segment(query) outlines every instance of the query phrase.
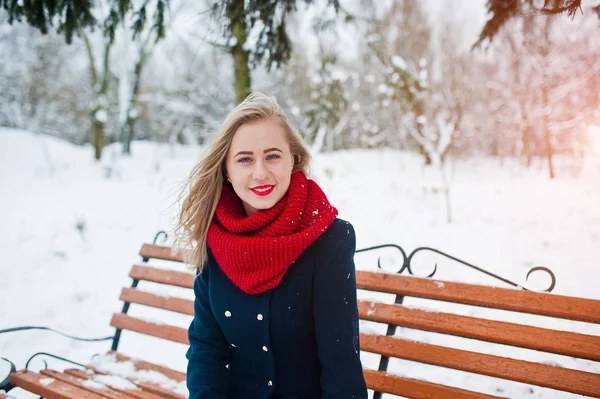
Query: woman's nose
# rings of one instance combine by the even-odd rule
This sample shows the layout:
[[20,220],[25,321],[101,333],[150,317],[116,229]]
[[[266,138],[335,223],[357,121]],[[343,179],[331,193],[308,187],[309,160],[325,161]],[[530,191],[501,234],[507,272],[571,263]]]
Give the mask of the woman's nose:
[[255,163],[253,170],[253,179],[257,180],[261,180],[265,178],[267,174],[267,171],[263,162],[259,161]]

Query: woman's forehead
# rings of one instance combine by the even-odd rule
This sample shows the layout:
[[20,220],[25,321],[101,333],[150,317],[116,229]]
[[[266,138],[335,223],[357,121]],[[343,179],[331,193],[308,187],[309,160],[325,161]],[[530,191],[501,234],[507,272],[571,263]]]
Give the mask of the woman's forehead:
[[289,143],[285,134],[285,130],[278,122],[269,120],[262,120],[257,122],[247,123],[242,125],[238,128],[233,137],[230,149],[233,151],[240,150],[247,150],[249,151],[253,149],[262,150],[273,147],[284,149],[279,147],[289,147]]

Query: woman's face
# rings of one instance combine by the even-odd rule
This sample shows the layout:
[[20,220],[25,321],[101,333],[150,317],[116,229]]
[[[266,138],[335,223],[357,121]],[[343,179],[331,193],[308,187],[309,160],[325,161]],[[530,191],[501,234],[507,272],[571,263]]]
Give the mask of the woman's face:
[[294,163],[289,144],[284,129],[275,118],[269,118],[241,125],[234,134],[226,159],[226,172],[235,192],[242,201],[247,215],[273,207],[287,192]]

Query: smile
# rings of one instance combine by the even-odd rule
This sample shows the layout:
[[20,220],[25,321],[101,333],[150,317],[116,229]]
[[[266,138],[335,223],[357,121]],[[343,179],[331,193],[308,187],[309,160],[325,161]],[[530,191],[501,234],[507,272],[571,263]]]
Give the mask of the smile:
[[273,185],[265,185],[261,186],[258,186],[250,189],[255,194],[259,196],[266,196],[270,194],[273,190],[275,186]]

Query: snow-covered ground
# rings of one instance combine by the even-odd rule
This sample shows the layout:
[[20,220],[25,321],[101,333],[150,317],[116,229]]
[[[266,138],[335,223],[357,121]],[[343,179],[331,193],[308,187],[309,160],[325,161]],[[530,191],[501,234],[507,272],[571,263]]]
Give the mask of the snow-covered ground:
[[[127,276],[131,264],[141,261],[137,253],[142,242],[150,242],[158,230],[171,230],[177,210],[176,199],[190,169],[201,155],[201,148],[139,142],[133,143],[133,158],[121,158],[119,146],[107,147],[103,163],[92,162],[92,148],[75,146],[57,139],[0,128],[0,329],[26,325],[48,326],[82,337],[110,336],[115,331],[108,326],[112,313],[120,311],[119,291],[131,282]],[[532,288],[544,288],[549,281],[541,273],[524,282],[527,271],[536,264],[552,268],[557,278],[555,293],[600,299],[600,280],[598,273],[600,251],[600,147],[595,154],[584,162],[559,161],[559,178],[549,181],[544,163],[527,171],[511,160],[473,159],[454,164],[449,173],[453,223],[446,223],[446,210],[439,170],[423,168],[417,155],[388,150],[348,151],[316,156],[312,173],[344,217],[355,225],[359,248],[382,243],[395,242],[409,251],[419,246],[432,246]],[[0,356],[10,359],[21,369],[31,354],[46,350],[86,364],[94,354],[107,351],[109,342],[81,343],[42,330],[0,335]],[[400,375],[420,377],[513,398],[565,398],[578,396],[427,366],[406,362],[391,362],[391,370]],[[484,343],[466,346],[466,340],[429,333],[402,330],[397,334],[411,339],[438,344],[449,343],[479,351],[600,372],[600,364]],[[125,332],[120,347],[121,352],[185,370],[185,347]],[[447,305],[443,306],[461,313],[539,325],[600,335],[600,326]],[[436,278],[503,285],[450,261],[423,255],[414,269],[416,274],[427,275],[435,261],[439,264]],[[132,307],[133,315],[164,320],[186,328],[190,318],[165,314],[155,315]],[[375,269],[374,256],[358,254],[356,258],[358,269]],[[382,254],[383,267],[392,271],[401,260],[392,252]],[[367,366],[377,367],[377,358],[367,354],[362,357]],[[409,305],[432,308],[438,304],[408,300]],[[0,380],[7,366],[0,360]],[[13,395],[25,398],[30,396],[14,390]],[[372,298],[372,294],[360,293],[361,298]],[[53,367],[63,366],[57,361],[51,361]],[[32,367],[43,367],[40,359]],[[176,292],[189,298],[190,292]]]

